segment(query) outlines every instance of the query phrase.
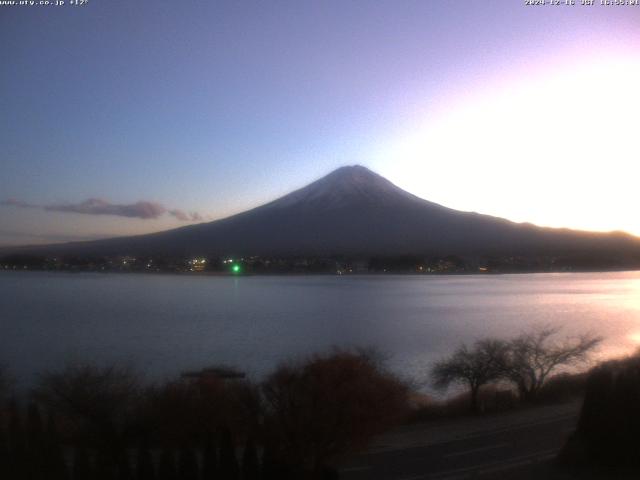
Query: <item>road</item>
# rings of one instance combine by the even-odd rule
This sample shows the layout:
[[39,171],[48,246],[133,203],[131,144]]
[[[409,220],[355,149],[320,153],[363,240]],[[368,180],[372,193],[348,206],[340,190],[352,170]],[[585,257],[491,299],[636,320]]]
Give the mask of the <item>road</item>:
[[[494,422],[486,418],[473,425],[475,420],[471,419],[466,432],[459,430],[454,439],[441,435],[443,441],[438,441],[429,430],[443,427],[426,424],[403,435],[392,436],[388,445],[381,445],[369,452],[353,459],[342,467],[340,478],[348,480],[448,480],[467,478],[484,478],[499,477],[504,479],[507,472],[547,463],[557,454],[576,425],[579,405],[575,404],[559,410],[548,410],[519,419],[517,414],[505,417],[497,417]],[[426,438],[431,433],[431,437],[420,443],[421,434]]]

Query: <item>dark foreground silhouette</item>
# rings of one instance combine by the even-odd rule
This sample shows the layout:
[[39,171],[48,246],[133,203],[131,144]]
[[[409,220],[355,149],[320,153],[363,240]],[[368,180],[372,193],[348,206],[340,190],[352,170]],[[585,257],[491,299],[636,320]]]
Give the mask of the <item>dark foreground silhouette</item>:
[[[478,419],[488,399],[503,400],[504,391],[484,384],[474,401],[472,391],[450,403],[416,409],[415,396],[406,383],[387,371],[372,352],[337,350],[280,366],[260,384],[252,383],[230,368],[208,368],[165,383],[145,384],[133,369],[120,366],[71,365],[62,370],[41,374],[35,388],[19,402],[11,397],[11,382],[0,368],[0,477],[19,480],[236,479],[338,479],[337,465],[366,447],[375,436],[407,420],[422,421],[462,414],[449,409],[450,405],[461,407]],[[637,439],[640,435],[640,356],[601,364],[586,375],[562,375],[541,379],[534,399],[518,386],[517,377],[511,378],[520,399],[511,394],[508,405],[495,403],[493,411],[584,395],[585,399],[576,433],[563,450],[558,463],[549,463],[519,472],[517,478],[632,478],[640,469]],[[536,336],[522,335],[508,344],[476,344],[473,349],[463,348],[446,361],[487,372],[484,367],[495,366],[495,356],[485,354],[500,352],[508,367],[513,368],[514,346],[535,345],[538,359],[561,352],[579,352],[579,360],[597,339],[550,343],[548,332]],[[517,434],[517,438],[536,438],[532,430],[529,435]],[[522,356],[517,356],[519,369],[526,366]],[[547,435],[544,422],[538,436]],[[476,451],[465,443],[463,450]],[[454,459],[458,453],[453,450],[448,455]],[[540,342],[523,343],[523,338]]]
[[132,370],[122,367],[70,366],[61,372],[43,373],[26,406],[11,400],[2,414],[0,425],[0,478],[16,480],[49,479],[97,480],[160,479],[200,480],[211,479],[325,479],[338,478],[332,464],[342,456],[364,446],[372,436],[385,430],[403,418],[407,407],[407,387],[381,367],[374,357],[361,352],[335,351],[331,354],[315,356],[304,362],[282,365],[260,385],[220,374],[220,369],[205,370],[201,376],[193,375],[160,385],[144,386]]
[[607,362],[593,369],[587,377],[586,390],[583,406],[576,431],[565,447],[560,457],[561,464],[584,476],[586,470],[590,470],[592,475],[599,475],[603,478],[638,478],[640,471],[640,356],[636,355],[626,359]]

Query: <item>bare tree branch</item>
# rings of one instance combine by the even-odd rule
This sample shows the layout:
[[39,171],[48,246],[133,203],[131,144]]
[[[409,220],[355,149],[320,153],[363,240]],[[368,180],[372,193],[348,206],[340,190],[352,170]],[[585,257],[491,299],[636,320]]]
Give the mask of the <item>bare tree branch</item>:
[[507,349],[507,344],[501,340],[491,339],[484,339],[476,342],[471,349],[464,344],[450,357],[435,364],[431,370],[431,376],[434,386],[439,389],[446,389],[452,384],[461,384],[469,388],[471,396],[471,410],[476,412],[478,408],[477,398],[480,387],[492,381],[500,378],[504,374]]
[[602,341],[601,337],[585,334],[575,338],[566,338],[561,341],[553,341],[561,329],[554,327],[539,327],[523,334],[513,339],[509,344],[507,359],[504,375],[516,385],[523,400],[533,400],[551,373],[563,366],[571,366],[579,364],[587,360],[589,355],[598,344]]

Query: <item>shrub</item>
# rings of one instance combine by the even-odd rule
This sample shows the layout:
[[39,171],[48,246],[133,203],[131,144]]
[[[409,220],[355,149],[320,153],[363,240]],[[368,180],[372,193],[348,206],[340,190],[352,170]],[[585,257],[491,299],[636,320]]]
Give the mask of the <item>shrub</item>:
[[627,359],[607,362],[593,369],[587,377],[585,398],[576,431],[563,450],[561,458],[565,463],[580,465],[596,465],[610,469],[622,469],[627,468],[640,469],[640,445],[637,440],[640,436],[640,357],[636,356]]
[[364,446],[374,435],[383,431],[401,419],[407,411],[407,387],[395,377],[383,369],[371,355],[338,350],[331,354],[314,356],[304,363],[279,367],[265,382],[263,386],[269,424],[278,442],[282,445],[291,464],[304,472],[299,475],[317,475],[331,462],[338,457]]
[[583,396],[585,392],[587,373],[570,374],[565,372],[553,376],[549,378],[539,391],[537,401],[544,403],[555,403],[569,401]]

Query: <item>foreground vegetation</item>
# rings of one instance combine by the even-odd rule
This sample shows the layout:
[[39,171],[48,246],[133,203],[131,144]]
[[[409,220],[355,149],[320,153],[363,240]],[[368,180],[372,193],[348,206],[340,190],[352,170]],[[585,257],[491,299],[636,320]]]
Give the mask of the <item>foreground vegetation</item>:
[[604,478],[637,478],[640,470],[640,446],[638,442],[640,435],[640,352],[628,358],[609,361],[594,368],[588,375],[584,400],[576,431],[569,440],[560,457],[561,463],[577,472],[580,477],[591,478],[584,473],[597,474]]
[[540,327],[519,335],[510,340],[490,338],[478,340],[470,347],[463,344],[449,357],[435,364],[431,370],[431,377],[435,388],[446,389],[452,384],[461,384],[469,389],[470,410],[475,413],[480,412],[479,393],[481,387],[491,383],[506,382],[514,386],[522,402],[535,402],[548,379],[560,369],[575,366],[586,361],[589,355],[602,339],[592,335],[583,335],[576,338],[566,338],[558,340],[559,328]]
[[[596,337],[560,338],[556,329],[540,328],[507,340],[487,338],[458,348],[451,356],[436,363],[429,371],[429,381],[440,389],[456,383],[468,387],[468,392],[447,403],[421,403],[408,384],[389,372],[375,354],[366,351],[338,350],[281,365],[258,385],[242,378],[229,369],[205,369],[165,383],[146,384],[133,369],[120,366],[70,365],[60,371],[44,372],[29,395],[20,403],[13,398],[10,378],[6,371],[0,370],[0,418],[0,479],[102,480],[315,479],[339,478],[335,467],[342,458],[365,447],[373,437],[402,422],[431,419],[467,411],[475,414],[563,398],[585,388],[585,375],[568,374],[562,370],[581,364],[601,340]],[[595,369],[587,383],[587,399],[597,403],[598,385],[611,384],[612,374]],[[585,409],[581,425],[593,424],[601,410],[591,408],[591,415]],[[637,390],[620,388],[621,393],[632,392],[628,402],[636,401]],[[580,432],[582,439],[593,429],[582,426]],[[606,407],[615,412],[617,404]]]
[[25,407],[12,400],[2,414],[0,433],[0,478],[21,479],[185,479],[237,479],[336,478],[338,473],[331,467],[340,457],[365,445],[372,436],[385,430],[402,419],[408,406],[406,385],[390,374],[371,355],[361,352],[336,351],[330,354],[315,356],[304,362],[282,365],[259,385],[203,371],[202,375],[155,385],[144,385],[134,371],[123,367],[70,366],[62,371],[42,374]]

